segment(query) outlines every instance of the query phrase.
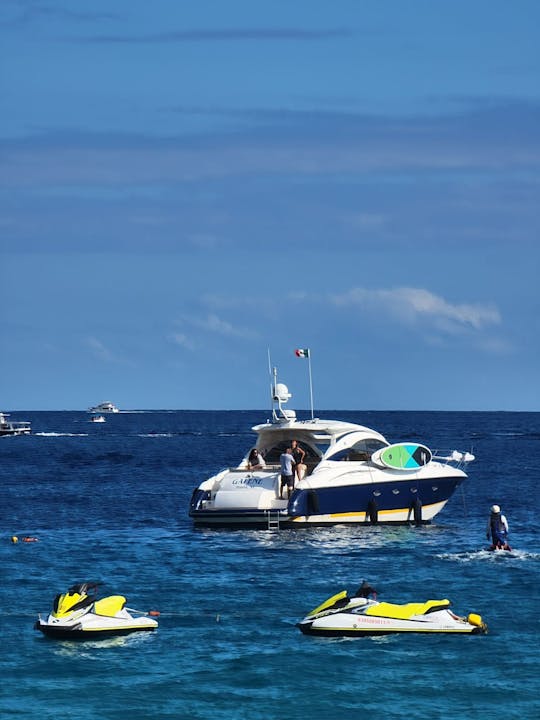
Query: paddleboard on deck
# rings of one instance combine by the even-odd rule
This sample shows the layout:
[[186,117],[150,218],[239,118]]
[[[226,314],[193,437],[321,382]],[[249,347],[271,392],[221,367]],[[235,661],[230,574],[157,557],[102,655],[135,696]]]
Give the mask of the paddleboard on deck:
[[408,443],[397,443],[380,449],[373,453],[371,459],[374,464],[396,470],[414,470],[428,464],[432,458],[432,454],[428,447],[419,444],[407,442]]

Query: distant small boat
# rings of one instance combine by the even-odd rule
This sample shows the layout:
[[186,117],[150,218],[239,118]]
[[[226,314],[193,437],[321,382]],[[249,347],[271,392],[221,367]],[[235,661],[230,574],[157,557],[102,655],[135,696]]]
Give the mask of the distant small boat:
[[27,435],[31,433],[31,422],[15,422],[7,420],[8,414],[0,412],[0,436],[6,436]]
[[106,422],[106,420],[104,416],[102,415],[95,415],[91,417],[91,422],[98,423],[102,423]]
[[118,413],[119,409],[111,402],[107,401],[99,404],[93,407],[91,407],[89,411],[93,413]]

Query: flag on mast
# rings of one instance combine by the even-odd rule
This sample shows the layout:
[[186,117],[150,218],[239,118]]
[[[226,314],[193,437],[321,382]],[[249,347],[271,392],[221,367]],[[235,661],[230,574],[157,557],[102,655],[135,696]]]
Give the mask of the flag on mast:
[[310,356],[310,351],[307,347],[306,349],[295,349],[295,355],[300,358],[309,358]]

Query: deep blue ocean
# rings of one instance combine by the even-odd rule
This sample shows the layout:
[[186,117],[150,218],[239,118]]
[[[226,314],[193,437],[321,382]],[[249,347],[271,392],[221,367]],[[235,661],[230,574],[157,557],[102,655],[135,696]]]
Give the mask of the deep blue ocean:
[[[187,513],[192,490],[200,481],[225,466],[236,464],[253,441],[251,426],[268,418],[268,412],[149,411],[109,415],[105,424],[90,423],[85,412],[12,412],[12,420],[31,420],[33,436],[0,439],[2,478],[0,615],[2,644],[0,714],[7,719],[41,720],[210,719],[266,720],[496,718],[527,720],[540,717],[539,602],[540,572],[540,413],[426,412],[321,412],[319,416],[359,422],[381,431],[389,441],[410,440],[423,442],[434,451],[471,450],[476,456],[465,482],[429,527],[345,527],[259,531],[194,529]],[[364,578],[377,587],[381,601],[406,602],[449,597],[457,614],[480,613],[490,629],[486,636],[394,635],[382,638],[326,639],[303,636],[294,624],[309,611],[340,589],[354,590]],[[153,633],[83,643],[49,640],[32,628],[38,613],[47,616],[55,595],[84,580],[103,582],[102,594],[126,594],[129,607],[160,610],[159,629]],[[499,503],[510,524],[511,553],[487,553],[485,531],[490,505]],[[39,542],[12,544],[11,535],[37,537]]]

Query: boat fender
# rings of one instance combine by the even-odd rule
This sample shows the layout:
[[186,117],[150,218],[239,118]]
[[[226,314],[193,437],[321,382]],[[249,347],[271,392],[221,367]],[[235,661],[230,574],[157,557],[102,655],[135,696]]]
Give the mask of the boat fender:
[[422,503],[420,499],[416,498],[412,505],[413,515],[415,524],[418,526],[422,524]]
[[311,515],[315,515],[319,514],[319,499],[315,490],[307,490],[307,512],[308,516]]
[[376,501],[372,498],[368,503],[367,512],[366,514],[371,524],[378,524],[378,509]]

